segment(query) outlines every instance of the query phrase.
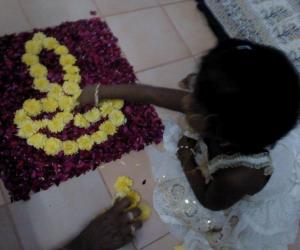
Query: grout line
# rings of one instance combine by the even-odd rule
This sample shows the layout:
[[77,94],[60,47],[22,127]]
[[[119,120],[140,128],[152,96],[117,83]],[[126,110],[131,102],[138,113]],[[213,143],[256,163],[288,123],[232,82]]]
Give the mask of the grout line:
[[103,17],[104,20],[104,15],[101,10],[100,7],[101,6],[98,6],[97,2],[95,0],[91,0],[91,2],[95,5],[96,9],[99,14],[98,16]]
[[171,18],[168,14],[164,7],[165,6],[161,6],[162,11],[163,11],[167,18],[168,19],[175,30],[179,37],[182,41],[183,43],[190,53],[190,56],[193,56],[193,52],[192,51],[187,44],[181,34],[179,30],[177,29],[175,24]]
[[22,0],[17,0],[19,6],[21,10],[21,11],[25,17],[26,21],[27,21],[31,29],[35,28],[34,27],[33,24],[32,24],[30,19],[26,12],[24,7],[21,1]]
[[116,16],[121,15],[132,13],[144,10],[152,9],[156,8],[160,8],[159,4],[157,4],[157,5],[145,7],[143,7],[136,9],[126,11],[122,11],[117,13],[112,14],[104,15],[104,17],[112,17]]
[[193,0],[178,0],[174,2],[164,3],[158,3],[162,6],[170,5],[182,2],[195,1]]
[[142,250],[156,242],[162,239],[171,233],[169,233],[169,232],[159,237],[146,245],[141,248],[141,250]]

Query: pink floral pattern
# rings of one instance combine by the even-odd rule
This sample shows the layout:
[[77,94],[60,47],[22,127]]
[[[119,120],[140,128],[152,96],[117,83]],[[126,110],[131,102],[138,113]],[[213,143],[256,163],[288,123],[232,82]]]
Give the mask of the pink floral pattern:
[[[55,156],[47,156],[42,150],[38,150],[28,145],[25,140],[16,136],[17,129],[13,122],[15,111],[22,107],[22,103],[29,98],[43,98],[42,94],[32,88],[32,79],[25,64],[21,60],[24,50],[24,45],[26,41],[30,40],[35,32],[41,31],[47,35],[54,37],[62,44],[66,46],[77,59],[77,65],[80,69],[82,78],[81,87],[94,83],[109,84],[133,83],[136,79],[132,67],[122,55],[121,51],[117,44],[117,40],[112,34],[106,23],[97,18],[72,22],[66,22],[57,27],[14,35],[8,35],[0,38],[0,173],[0,177],[9,191],[12,201],[29,199],[30,193],[48,189],[54,184],[59,185],[60,182],[82,174],[89,170],[95,169],[99,164],[119,159],[125,153],[135,150],[142,150],[144,146],[153,142],[158,143],[162,140],[163,124],[152,106],[126,103],[122,110],[126,117],[127,123],[121,127],[118,132],[107,141],[99,145],[95,145],[91,151],[81,151],[77,154],[67,157],[62,154]],[[53,52],[41,51],[41,62],[48,67],[48,77],[51,82],[63,83],[62,70],[57,57]],[[62,140],[76,138],[85,133],[92,133],[95,129],[95,125],[88,129],[80,129],[71,124],[57,136]]]

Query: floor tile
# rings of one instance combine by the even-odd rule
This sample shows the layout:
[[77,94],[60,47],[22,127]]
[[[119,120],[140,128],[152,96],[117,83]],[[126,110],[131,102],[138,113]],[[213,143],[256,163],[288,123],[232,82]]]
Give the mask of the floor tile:
[[180,242],[175,238],[169,234],[149,245],[142,249],[145,250],[174,250],[174,248],[175,246],[180,244]]
[[21,0],[23,6],[26,13],[34,27],[38,28],[42,28],[50,26],[54,26],[59,24],[65,21],[72,21],[80,19],[84,19],[92,17],[90,11],[95,11],[96,7],[92,0],[31,0]]
[[202,54],[212,47],[216,44],[216,39],[209,27],[203,15],[199,11],[196,6],[195,1],[187,1],[174,4],[164,6],[164,8],[176,27],[179,32],[190,49],[194,55],[198,54]]
[[95,0],[95,1],[99,8],[101,12],[104,16],[113,15],[124,12],[132,11],[144,8],[155,6],[159,5],[158,4],[156,0],[105,0]]
[[0,209],[0,249],[7,250],[17,250],[21,249],[18,239],[14,230],[14,227],[7,206],[2,206]]
[[31,27],[29,23],[28,23],[24,14],[22,11],[21,5],[19,4],[18,0],[0,0],[0,23],[2,24],[0,28],[0,35],[8,34],[29,30]]
[[[122,175],[128,176],[134,180],[134,189],[140,193],[144,201],[148,203],[152,207],[152,201],[153,191],[155,184],[152,178],[150,163],[147,155],[145,151],[138,152],[132,152],[124,157],[120,160],[112,163],[107,164],[99,168],[101,172],[108,187],[113,194],[113,185],[117,177]],[[150,219],[144,223],[143,228],[137,233],[135,243],[135,244],[139,250],[144,246],[152,242],[166,234],[168,231],[165,225],[160,220],[158,216],[153,209]],[[143,185],[143,181],[147,182]]]
[[32,196],[31,200],[24,202],[17,202],[10,205],[9,206],[23,246],[25,250],[40,249],[38,250],[53,249],[63,244],[78,233],[88,223],[105,208],[111,204],[111,198],[100,176],[98,171],[92,171],[85,175],[75,178],[63,183],[58,187],[53,187],[46,191],[40,192]]
[[174,3],[182,1],[187,1],[185,0],[158,0],[160,4],[165,4]]
[[107,18],[108,23],[114,34],[119,38],[119,42],[129,61],[134,66],[135,71],[139,71],[183,58],[189,56],[190,53],[168,18],[161,8],[152,8],[120,15],[116,16],[112,16]]

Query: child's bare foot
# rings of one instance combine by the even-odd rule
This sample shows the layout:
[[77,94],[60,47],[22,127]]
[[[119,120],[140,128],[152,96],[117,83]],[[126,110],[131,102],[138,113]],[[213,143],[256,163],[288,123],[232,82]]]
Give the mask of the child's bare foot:
[[190,90],[191,90],[192,87],[191,84],[193,78],[196,77],[197,74],[193,73],[189,74],[183,79],[179,82],[179,87],[183,89]]
[[131,203],[127,197],[116,202],[113,207],[106,212],[102,214],[95,219],[82,231],[78,237],[77,237],[63,249],[78,250],[111,250],[120,248],[128,243],[133,239],[135,231],[141,228],[142,222],[135,219],[140,216],[141,212],[140,209],[136,208],[125,212],[124,210],[129,207]]

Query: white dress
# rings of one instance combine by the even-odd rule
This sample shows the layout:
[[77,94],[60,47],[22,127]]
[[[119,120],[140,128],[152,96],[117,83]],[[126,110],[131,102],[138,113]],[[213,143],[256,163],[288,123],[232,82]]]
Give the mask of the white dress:
[[[250,156],[235,155],[231,157],[219,156],[208,163],[207,178],[219,169],[241,165],[257,169],[264,168],[266,176],[272,174],[268,182],[262,190],[254,195],[245,197],[225,211],[212,211],[205,208],[198,202],[183,172],[179,161],[176,155],[178,140],[185,134],[179,126],[171,121],[165,121],[164,143],[165,151],[159,151],[151,145],[146,149],[149,155],[155,180],[158,182],[154,192],[154,206],[161,219],[167,224],[171,233],[184,242],[184,246],[189,250],[233,249],[242,250],[280,250],[287,249],[289,244],[293,243],[296,237],[299,225],[300,207],[300,126],[293,130],[286,137],[279,141],[269,154],[262,154]],[[198,164],[207,159],[205,145],[200,141],[200,151],[195,158]]]

